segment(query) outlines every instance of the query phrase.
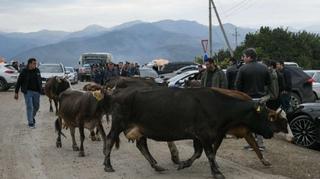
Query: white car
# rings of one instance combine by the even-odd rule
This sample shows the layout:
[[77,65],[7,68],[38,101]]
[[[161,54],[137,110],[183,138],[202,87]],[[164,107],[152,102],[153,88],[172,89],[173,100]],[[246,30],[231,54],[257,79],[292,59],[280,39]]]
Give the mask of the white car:
[[38,68],[39,68],[41,74],[42,82],[42,88],[43,88],[45,84],[49,77],[50,78],[56,76],[58,77],[67,78],[67,75],[64,67],[63,64],[40,64]]
[[178,69],[179,70],[174,71],[171,73],[161,74],[160,77],[162,79],[165,81],[175,76],[183,73],[187,71],[198,70],[198,65],[189,65]]
[[73,67],[65,67],[67,76],[69,81],[70,81],[71,84],[75,84],[78,83],[78,74],[74,69]]
[[187,71],[178,75],[177,75],[173,77],[168,80],[167,79],[168,87],[176,87],[183,88],[186,81],[190,78],[192,78],[196,76],[199,72],[199,70],[190,70],[192,71]]
[[314,81],[312,85],[313,90],[316,96],[317,100],[320,98],[320,70],[304,70],[304,72],[310,76]]
[[8,64],[4,63],[0,63],[0,91],[6,91],[11,87],[16,85],[18,77],[19,73],[18,72],[15,68]]

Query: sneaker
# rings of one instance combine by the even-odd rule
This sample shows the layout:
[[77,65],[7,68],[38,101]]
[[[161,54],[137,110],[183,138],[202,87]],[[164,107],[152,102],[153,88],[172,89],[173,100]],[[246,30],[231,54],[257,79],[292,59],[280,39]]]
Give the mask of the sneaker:
[[29,126],[30,129],[34,129],[37,128],[33,125],[34,126]]

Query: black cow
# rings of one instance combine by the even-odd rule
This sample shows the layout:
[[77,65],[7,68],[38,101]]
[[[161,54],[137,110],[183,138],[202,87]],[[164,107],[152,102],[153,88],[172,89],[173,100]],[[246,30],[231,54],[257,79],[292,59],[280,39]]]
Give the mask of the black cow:
[[[157,84],[152,78],[148,78],[130,77],[125,77],[119,76],[121,77],[116,77],[110,78],[107,82],[105,87],[108,88],[117,88],[117,96],[123,95],[127,95],[129,91],[133,92],[134,91],[142,89],[147,87],[154,88],[163,88]],[[174,142],[169,141],[171,142],[167,142],[168,147],[170,151],[171,156],[171,160],[176,164],[180,164],[179,153],[177,148]]]
[[90,131],[97,127],[103,139],[105,147],[106,135],[102,125],[101,120],[104,114],[108,113],[110,108],[110,95],[107,95],[105,91],[90,92],[86,92],[73,90],[68,90],[61,93],[59,97],[59,103],[58,118],[56,121],[56,129],[58,132],[58,136],[56,144],[58,148],[62,147],[61,138],[61,129],[62,119],[69,128],[72,138],[72,146],[74,151],[78,151],[79,149],[76,143],[74,135],[76,127],[79,127],[80,137],[81,142],[79,156],[85,156],[84,152],[83,143],[85,137],[84,132],[84,128],[90,129]]
[[67,79],[55,76],[48,79],[45,85],[44,90],[45,95],[49,98],[50,106],[50,112],[53,112],[52,101],[53,100],[55,105],[56,111],[57,114],[58,106],[58,100],[59,94],[69,88],[70,88],[70,84],[68,80]]
[[[104,152],[106,155],[104,164],[105,166],[105,171],[110,172],[114,171],[110,161],[111,150],[114,144],[119,148],[119,134],[123,131],[128,139],[135,140],[138,148],[151,165],[157,171],[165,170],[162,167],[158,166],[156,161],[151,155],[147,146],[146,139],[149,138],[159,141],[171,141],[188,139],[192,139],[194,143],[195,153],[189,160],[193,160],[199,157],[204,149],[210,164],[212,173],[217,178],[225,178],[216,166],[215,155],[225,135],[230,129],[241,126],[245,126],[255,133],[259,134],[268,139],[273,136],[267,110],[265,107],[255,102],[232,97],[220,92],[208,88],[190,89],[172,89],[166,88],[139,90],[133,90],[128,88],[125,96],[123,92],[118,97],[116,92],[113,99],[119,105],[115,105],[113,112],[112,126],[107,138],[107,145]],[[214,143],[214,148],[211,147]]]

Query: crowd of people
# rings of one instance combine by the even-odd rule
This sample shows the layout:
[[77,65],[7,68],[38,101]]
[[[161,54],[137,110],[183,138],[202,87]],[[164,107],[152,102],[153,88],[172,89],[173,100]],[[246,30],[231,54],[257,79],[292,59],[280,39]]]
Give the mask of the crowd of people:
[[92,81],[98,84],[104,85],[108,81],[113,77],[120,76],[130,77],[138,75],[140,75],[139,69],[139,65],[137,63],[133,63],[125,62],[126,63],[120,62],[117,64],[110,62],[109,64],[108,62],[105,66],[96,64],[94,65],[92,65],[92,70],[91,78],[92,76]]

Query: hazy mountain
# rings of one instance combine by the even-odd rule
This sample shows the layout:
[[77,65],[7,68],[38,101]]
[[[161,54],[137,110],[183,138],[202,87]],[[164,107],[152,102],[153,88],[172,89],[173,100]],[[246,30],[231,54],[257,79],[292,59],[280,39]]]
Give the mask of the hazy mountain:
[[[62,62],[71,65],[77,64],[80,54],[86,52],[111,52],[116,61],[123,60],[131,60],[141,62],[146,62],[156,58],[167,58],[173,61],[186,60],[193,60],[195,56],[202,55],[201,39],[207,39],[208,33],[208,27],[194,21],[178,20],[180,21],[166,20],[150,23],[139,21],[133,21],[110,28],[106,28],[98,25],[91,25],[80,31],[69,33],[66,32],[62,40],[54,43],[39,46],[38,43],[29,45],[27,49],[20,46],[16,46],[17,48],[21,47],[21,49],[6,54],[12,55],[8,57],[16,57],[20,59],[25,59],[31,56],[37,57],[40,61],[47,62]],[[214,50],[226,48],[225,42],[219,27],[215,26],[213,29],[213,44]],[[228,37],[233,47],[235,43],[235,37],[234,35],[236,26],[229,24],[224,25]],[[237,27],[238,31],[238,44],[243,41],[246,33],[256,31],[253,29],[243,28]],[[26,44],[21,41],[20,44]],[[22,49],[26,49],[22,52]]]
[[30,56],[38,57],[41,62],[62,62],[68,65],[75,65],[78,61],[80,54],[86,52],[111,52],[116,60],[130,60],[144,63],[156,58],[166,58],[177,61],[193,60],[196,55],[201,54],[201,47],[199,44],[199,39],[183,34],[181,34],[165,31],[155,26],[155,25],[143,23],[126,28],[121,30],[117,30],[105,33],[99,36],[91,38],[79,39],[76,41],[65,41],[55,44],[37,48],[27,51],[18,55],[17,58],[24,59]]
[[70,33],[70,34],[64,37],[64,40],[76,38],[86,37],[90,37],[97,36],[107,31],[108,29],[102,26],[96,25],[90,25],[88,26],[82,30]]

